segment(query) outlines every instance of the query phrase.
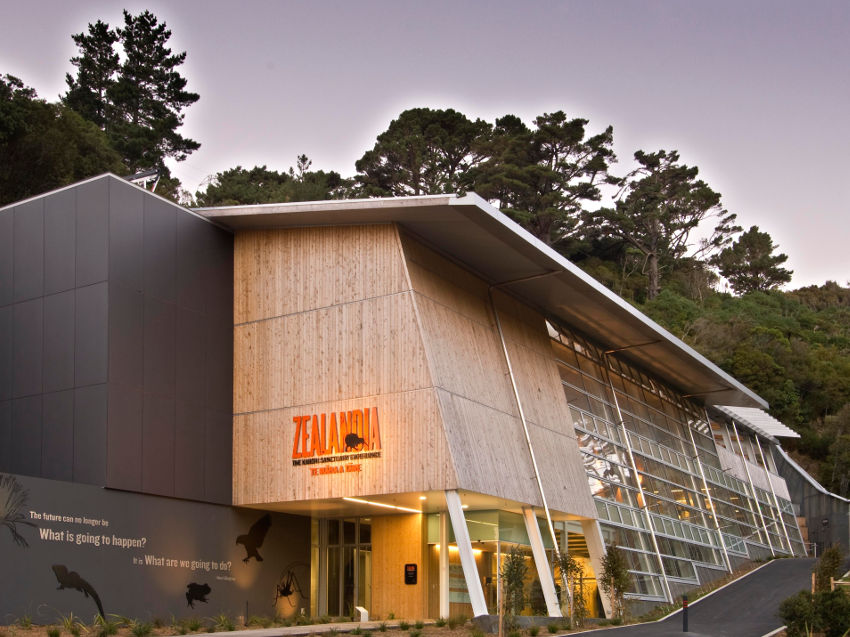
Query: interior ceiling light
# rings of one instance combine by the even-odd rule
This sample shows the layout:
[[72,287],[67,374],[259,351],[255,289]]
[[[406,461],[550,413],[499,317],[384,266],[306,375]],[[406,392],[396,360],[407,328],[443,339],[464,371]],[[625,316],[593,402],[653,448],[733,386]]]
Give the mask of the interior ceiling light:
[[419,510],[406,507],[387,504],[363,499],[348,497],[341,498],[346,501],[366,504],[386,508],[398,510],[415,513],[421,513],[421,511]]

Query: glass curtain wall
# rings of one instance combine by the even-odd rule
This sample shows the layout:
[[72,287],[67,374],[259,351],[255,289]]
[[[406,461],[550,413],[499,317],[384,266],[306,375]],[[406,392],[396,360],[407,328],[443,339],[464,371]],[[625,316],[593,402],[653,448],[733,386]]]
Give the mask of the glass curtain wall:
[[[602,349],[571,330],[549,324],[550,337],[606,544],[619,546],[627,552],[633,576],[633,596],[649,599],[665,599],[661,568],[668,579],[694,585],[700,581],[697,566],[725,571],[724,541],[728,553],[748,557],[771,555],[771,546],[777,554],[790,553],[781,525],[783,517],[793,517],[790,501],[776,508],[771,494],[757,488],[754,498],[749,485],[722,471],[715,444],[715,436],[702,408],[615,355],[605,355]],[[706,482],[713,502],[709,505]]]

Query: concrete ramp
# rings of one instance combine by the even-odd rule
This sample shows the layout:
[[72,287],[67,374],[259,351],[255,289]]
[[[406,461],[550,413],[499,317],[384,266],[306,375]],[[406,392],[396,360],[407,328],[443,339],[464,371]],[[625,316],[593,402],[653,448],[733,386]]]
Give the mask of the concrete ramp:
[[[768,634],[782,626],[782,621],[777,614],[780,602],[801,590],[811,590],[811,573],[815,562],[814,558],[776,559],[727,586],[691,604],[689,610],[689,631],[684,634],[681,611],[661,621],[605,630],[607,637],[659,637],[677,635],[716,637],[760,637]],[[601,634],[604,630],[593,630],[583,634]]]

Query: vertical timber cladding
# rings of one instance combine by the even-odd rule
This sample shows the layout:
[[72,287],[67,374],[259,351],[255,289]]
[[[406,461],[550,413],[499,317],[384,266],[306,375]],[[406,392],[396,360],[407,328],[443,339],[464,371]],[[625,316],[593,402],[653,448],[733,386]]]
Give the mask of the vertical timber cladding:
[[235,239],[234,364],[234,503],[255,504],[457,488],[415,313],[396,227],[389,225],[365,226],[301,228],[238,232]]
[[[460,488],[541,506],[542,502],[534,479],[534,472],[489,300],[488,284],[405,235],[403,244],[426,344]],[[591,499],[569,411],[553,357],[543,316],[497,290],[494,296],[549,507],[563,512],[594,518],[597,512]],[[504,479],[494,480],[494,476],[523,476],[517,480]]]

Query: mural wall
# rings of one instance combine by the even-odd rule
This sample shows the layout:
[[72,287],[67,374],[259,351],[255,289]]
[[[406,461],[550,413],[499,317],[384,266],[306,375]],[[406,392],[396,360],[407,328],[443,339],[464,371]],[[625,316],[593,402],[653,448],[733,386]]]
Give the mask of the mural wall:
[[0,473],[0,606],[0,624],[28,614],[35,623],[50,623],[71,612],[87,621],[96,615],[116,614],[146,620],[191,616],[208,617],[216,614],[286,616],[309,611],[310,571],[310,518],[144,495],[10,474]]

